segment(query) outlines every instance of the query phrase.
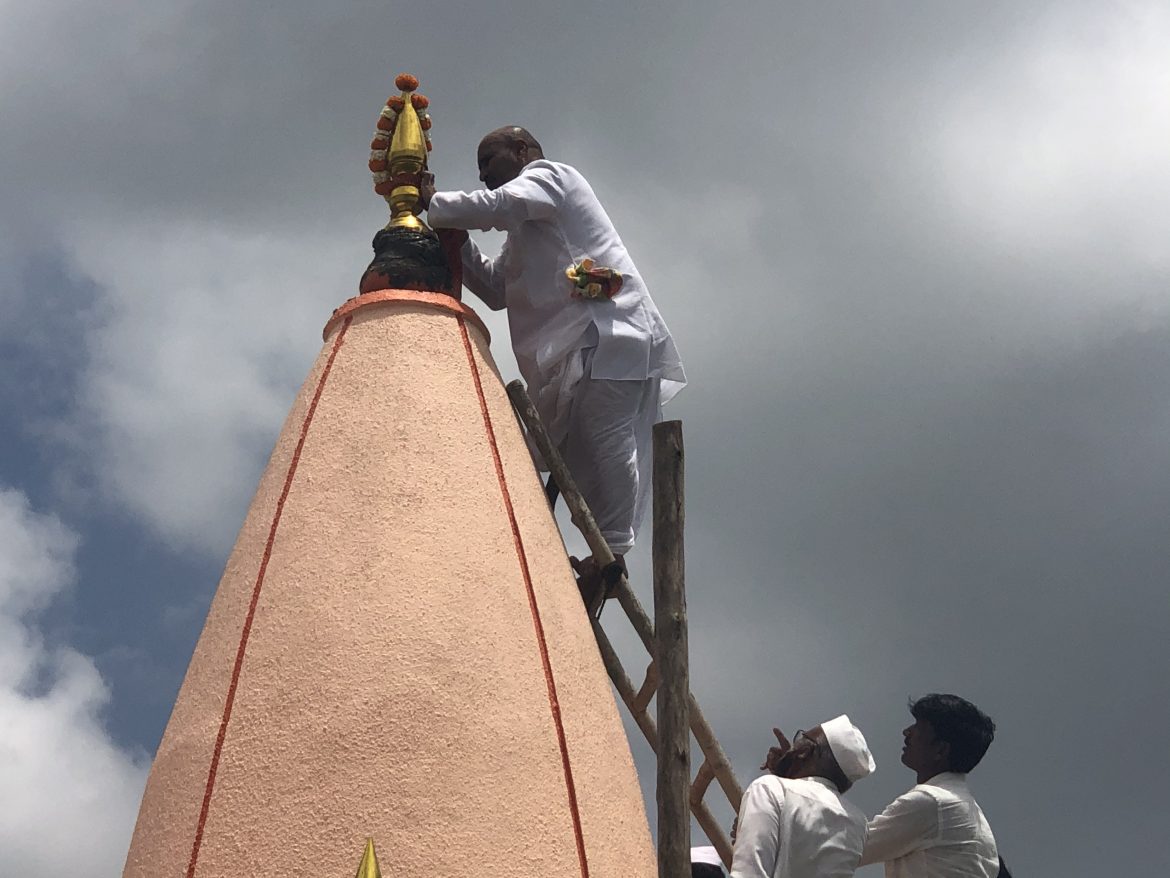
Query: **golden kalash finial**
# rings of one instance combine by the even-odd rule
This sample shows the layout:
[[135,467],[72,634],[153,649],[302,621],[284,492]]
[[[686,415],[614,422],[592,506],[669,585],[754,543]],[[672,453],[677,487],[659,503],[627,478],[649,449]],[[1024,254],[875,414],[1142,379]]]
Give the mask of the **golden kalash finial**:
[[365,850],[356,874],[356,878],[381,878],[380,870],[374,846],[372,839],[367,839]]
[[400,227],[425,232],[430,231],[416,214],[419,209],[419,188],[421,177],[427,166],[427,154],[431,147],[429,135],[431,120],[426,111],[430,100],[415,91],[420,83],[414,75],[403,73],[396,77],[395,84],[402,94],[391,97],[381,111],[371,149],[369,167],[374,176],[375,192],[383,196],[390,205],[391,219],[386,228]]

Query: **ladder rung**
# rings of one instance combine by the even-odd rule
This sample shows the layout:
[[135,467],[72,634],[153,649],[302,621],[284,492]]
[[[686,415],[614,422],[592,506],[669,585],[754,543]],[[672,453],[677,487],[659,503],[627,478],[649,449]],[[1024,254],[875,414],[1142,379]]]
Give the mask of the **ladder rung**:
[[698,771],[690,789],[689,798],[692,808],[697,804],[702,802],[704,796],[711,782],[715,777],[714,769],[711,766],[709,760],[704,760]]
[[607,636],[596,619],[590,619],[602,659],[610,678],[622,699],[629,709],[635,721],[655,754],[658,750],[658,738],[656,724],[645,710],[635,711],[633,707],[636,696],[633,686]]
[[645,679],[632,704],[630,704],[630,709],[636,711],[645,711],[656,693],[659,683],[659,676],[656,662],[652,661],[647,668]]
[[715,736],[692,693],[690,697],[690,728],[705,757],[709,761],[719,783],[733,809],[738,812],[743,793],[725,752]]

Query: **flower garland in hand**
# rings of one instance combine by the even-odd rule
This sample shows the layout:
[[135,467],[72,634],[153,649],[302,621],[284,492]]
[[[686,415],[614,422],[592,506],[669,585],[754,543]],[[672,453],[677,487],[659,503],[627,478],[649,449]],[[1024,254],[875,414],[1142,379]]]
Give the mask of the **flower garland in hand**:
[[565,270],[565,275],[572,282],[571,297],[581,299],[611,299],[621,290],[624,278],[619,270],[596,265],[593,259],[585,258]]

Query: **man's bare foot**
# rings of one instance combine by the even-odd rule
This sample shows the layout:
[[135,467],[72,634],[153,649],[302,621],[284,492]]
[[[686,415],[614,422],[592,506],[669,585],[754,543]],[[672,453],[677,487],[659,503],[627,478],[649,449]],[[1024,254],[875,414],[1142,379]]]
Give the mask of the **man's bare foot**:
[[605,599],[613,597],[622,576],[627,572],[623,555],[615,555],[615,561],[601,569],[592,555],[581,560],[570,555],[570,563],[578,578],[577,583],[587,610],[592,614],[598,615]]

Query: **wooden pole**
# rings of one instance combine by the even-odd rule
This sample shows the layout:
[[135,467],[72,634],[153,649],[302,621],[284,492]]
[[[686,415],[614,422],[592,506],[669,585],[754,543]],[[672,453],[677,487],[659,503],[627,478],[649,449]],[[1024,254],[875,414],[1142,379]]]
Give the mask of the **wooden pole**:
[[684,567],[684,536],[683,449],[681,421],[669,421],[653,427],[653,527],[652,550],[655,617],[655,659],[660,679],[657,695],[658,766],[657,781],[659,878],[687,878],[690,874],[690,701]]

